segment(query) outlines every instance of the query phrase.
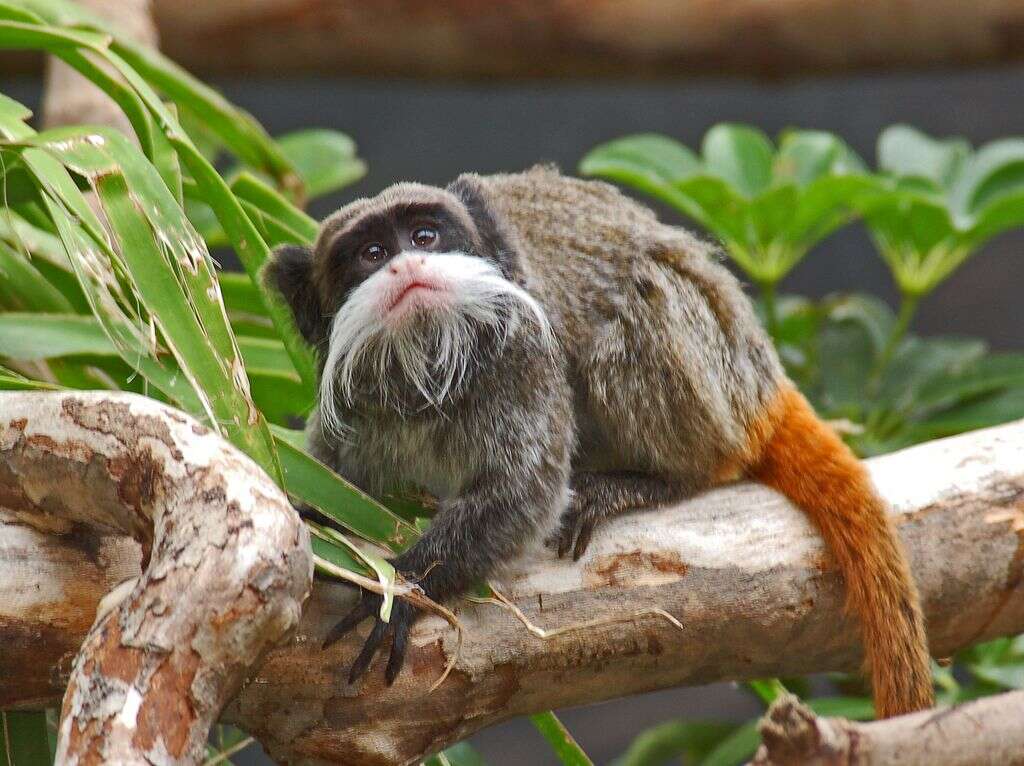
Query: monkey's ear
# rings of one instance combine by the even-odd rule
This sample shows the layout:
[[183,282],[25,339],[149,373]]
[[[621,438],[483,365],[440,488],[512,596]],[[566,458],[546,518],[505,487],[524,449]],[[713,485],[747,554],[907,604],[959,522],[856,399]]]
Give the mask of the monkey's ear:
[[514,280],[520,270],[519,257],[512,238],[501,222],[489,199],[489,195],[480,176],[476,174],[468,173],[460,176],[448,186],[448,190],[462,201],[474,222],[486,255],[496,260],[506,278]]
[[314,285],[312,275],[313,254],[311,249],[305,246],[288,244],[280,246],[274,250],[264,269],[263,278],[265,284],[281,293],[291,309],[299,329],[305,339],[315,347],[325,335],[325,320],[319,296]]

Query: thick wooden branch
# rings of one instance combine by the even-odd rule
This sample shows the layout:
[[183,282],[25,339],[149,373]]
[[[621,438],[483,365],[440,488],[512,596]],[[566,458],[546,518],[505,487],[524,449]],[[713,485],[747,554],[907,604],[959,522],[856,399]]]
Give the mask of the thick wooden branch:
[[[531,622],[550,630],[590,624],[543,639],[533,636],[509,610],[490,604],[461,604],[458,613],[467,633],[453,673],[435,691],[429,691],[458,645],[455,632],[438,618],[426,618],[414,629],[406,667],[393,687],[385,687],[379,661],[357,688],[346,685],[347,670],[362,640],[357,635],[325,652],[319,646],[329,626],[346,612],[353,594],[343,586],[317,587],[292,644],[274,649],[224,713],[255,735],[281,760],[308,759],[350,764],[408,763],[490,724],[525,713],[682,684],[857,668],[861,658],[856,627],[841,615],[842,585],[812,528],[783,498],[760,486],[743,483],[707,493],[677,507],[621,517],[599,530],[585,558],[575,565],[541,549],[525,556],[500,579],[499,587]],[[979,640],[1024,630],[1024,428],[1023,422],[924,445],[870,461],[872,474],[893,507],[923,596],[933,654],[941,657]],[[85,545],[68,529],[60,536],[35,531],[29,546],[23,529],[0,520],[0,635],[8,636],[0,662],[0,706],[40,704],[59,695],[66,677],[67,654],[80,640],[91,609],[120,568],[131,568],[128,542],[112,536]],[[14,572],[24,584],[26,572],[38,572],[35,582],[47,583],[48,600],[22,589],[17,600],[8,593]],[[679,627],[654,610],[664,610],[678,620]]]
[[762,744],[751,766],[920,766],[1020,766],[1024,761],[1024,690],[980,699],[949,709],[939,709],[872,723],[856,723],[838,718],[818,718],[794,697],[786,696],[776,701],[761,723]]
[[[194,421],[150,399],[125,394],[75,393],[0,393],[0,561],[0,686],[5,702],[33,706],[52,701],[66,683],[58,746],[58,763],[191,763],[202,757],[209,729],[264,652],[296,627],[311,583],[312,567],[307,530],[282,493],[253,462]],[[96,599],[110,591],[98,609]]]

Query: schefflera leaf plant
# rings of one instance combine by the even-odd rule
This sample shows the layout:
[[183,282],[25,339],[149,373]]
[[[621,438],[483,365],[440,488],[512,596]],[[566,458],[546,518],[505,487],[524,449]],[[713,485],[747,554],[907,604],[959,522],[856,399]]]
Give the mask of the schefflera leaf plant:
[[935,139],[907,125],[894,125],[881,132],[877,146],[878,173],[875,194],[851,201],[863,212],[871,237],[890,270],[902,296],[899,319],[877,372],[889,362],[922,300],[995,235],[1024,224],[1024,138],[1007,138],[989,143],[974,152],[968,142],[960,138]]
[[669,137],[651,133],[627,136],[596,147],[580,163],[580,173],[622,183],[646,193],[679,210],[719,239],[730,257],[760,289],[768,327],[774,332],[777,323],[776,286],[814,245],[854,216],[853,199],[872,191],[873,183],[861,158],[837,136],[822,131],[794,130],[783,132],[777,148],[764,133],[753,127],[727,123],[714,126],[704,135],[699,156],[684,145]]

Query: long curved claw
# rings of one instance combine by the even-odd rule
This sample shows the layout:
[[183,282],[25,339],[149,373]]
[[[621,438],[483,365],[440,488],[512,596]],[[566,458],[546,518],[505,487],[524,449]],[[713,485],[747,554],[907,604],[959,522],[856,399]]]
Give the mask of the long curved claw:
[[370,607],[366,599],[362,599],[350,612],[329,631],[322,644],[322,648],[326,649],[352,630],[357,625],[370,615]]
[[360,653],[354,661],[349,674],[349,683],[353,684],[364,674],[382,642],[389,625],[378,618]]
[[392,615],[393,633],[392,647],[385,673],[387,685],[392,685],[400,672],[403,665],[407,648],[410,629],[415,615],[413,611],[408,609],[394,610]]

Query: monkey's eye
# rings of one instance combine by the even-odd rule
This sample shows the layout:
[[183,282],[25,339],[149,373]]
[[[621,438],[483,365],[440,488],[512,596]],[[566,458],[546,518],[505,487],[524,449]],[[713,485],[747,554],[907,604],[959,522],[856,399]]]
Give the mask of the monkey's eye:
[[436,244],[438,237],[438,233],[435,227],[428,226],[422,226],[415,229],[411,235],[411,241],[417,248],[429,248]]
[[372,263],[380,263],[388,257],[388,251],[381,243],[373,242],[363,246],[359,252],[360,257],[365,261]]

